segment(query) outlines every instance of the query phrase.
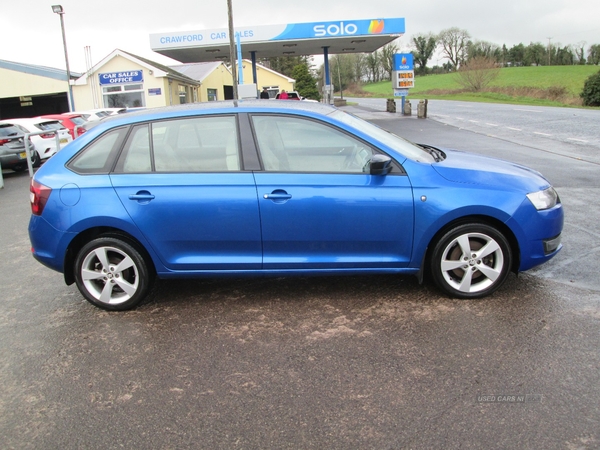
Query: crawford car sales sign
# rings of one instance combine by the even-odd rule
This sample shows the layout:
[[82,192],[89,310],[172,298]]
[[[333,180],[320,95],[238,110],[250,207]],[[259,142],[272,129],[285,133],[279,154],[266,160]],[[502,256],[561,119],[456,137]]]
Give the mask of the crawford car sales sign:
[[127,71],[107,73],[101,73],[97,76],[99,76],[100,85],[112,85],[119,84],[136,83],[143,82],[143,70],[133,70],[131,71]]

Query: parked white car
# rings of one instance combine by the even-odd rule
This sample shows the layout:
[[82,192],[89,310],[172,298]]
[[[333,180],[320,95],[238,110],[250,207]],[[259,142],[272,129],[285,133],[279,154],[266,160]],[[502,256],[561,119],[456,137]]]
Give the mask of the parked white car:
[[50,132],[57,131],[61,147],[57,148],[55,134],[51,133],[35,135],[30,135],[30,140],[34,147],[41,161],[48,159],[73,140],[69,132],[58,120],[41,118],[15,118],[0,121],[0,123],[5,123],[15,125],[24,133],[37,133],[42,131],[46,131]]
[[122,113],[127,112],[127,108],[97,108],[99,109],[94,109],[82,111],[76,111],[76,113],[81,115],[85,120],[89,121],[93,121],[100,120],[111,115],[121,114]]

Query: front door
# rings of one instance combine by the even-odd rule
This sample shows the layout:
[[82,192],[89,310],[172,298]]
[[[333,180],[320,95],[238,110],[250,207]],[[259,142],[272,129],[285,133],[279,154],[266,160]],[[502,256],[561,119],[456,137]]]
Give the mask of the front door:
[[255,173],[262,227],[263,269],[309,269],[393,268],[406,267],[410,261],[413,232],[413,204],[412,191],[408,178],[399,170],[384,176],[373,176],[365,172],[372,154],[376,151],[357,139],[327,124],[301,117],[284,117],[273,115],[253,115],[252,119],[265,171]]

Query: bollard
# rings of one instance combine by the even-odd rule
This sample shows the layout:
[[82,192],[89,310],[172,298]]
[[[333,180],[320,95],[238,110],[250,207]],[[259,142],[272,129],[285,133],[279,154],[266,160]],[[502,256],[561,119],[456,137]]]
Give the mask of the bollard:
[[410,101],[408,100],[406,100],[404,106],[403,116],[404,115],[408,115],[409,117],[412,113],[412,110]]
[[388,112],[395,113],[396,111],[396,104],[394,99],[390,98],[391,99],[387,99],[386,111]]
[[424,100],[420,100],[417,106],[417,117],[420,118],[425,118],[425,104]]

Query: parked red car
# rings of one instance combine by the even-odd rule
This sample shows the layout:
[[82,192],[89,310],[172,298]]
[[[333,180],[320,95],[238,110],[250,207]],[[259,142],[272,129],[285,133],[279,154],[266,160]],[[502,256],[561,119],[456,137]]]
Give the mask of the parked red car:
[[54,114],[38,116],[44,118],[49,118],[59,120],[64,127],[68,129],[73,139],[87,131],[83,126],[87,121],[85,119],[82,115],[75,113],[64,113],[62,114]]

